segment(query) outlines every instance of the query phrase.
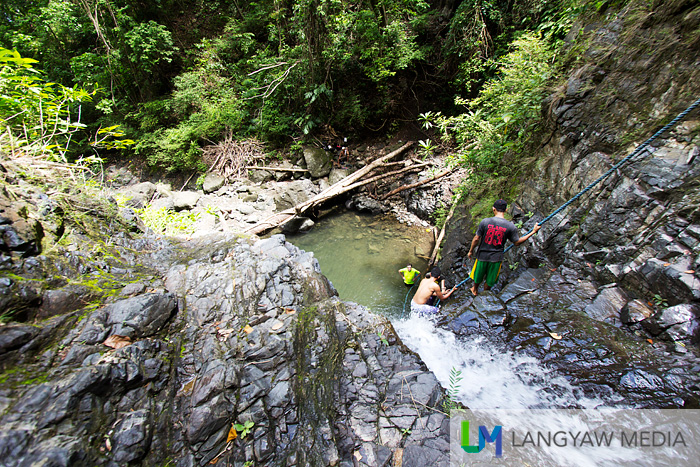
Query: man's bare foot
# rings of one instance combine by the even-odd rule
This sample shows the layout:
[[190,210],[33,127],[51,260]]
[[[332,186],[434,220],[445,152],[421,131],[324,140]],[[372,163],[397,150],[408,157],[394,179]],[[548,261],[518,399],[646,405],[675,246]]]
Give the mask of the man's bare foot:
[[474,286],[469,289],[473,296],[477,296],[478,294],[477,289],[476,291]]
[[488,291],[492,288],[490,286],[486,285],[484,287],[484,291]]

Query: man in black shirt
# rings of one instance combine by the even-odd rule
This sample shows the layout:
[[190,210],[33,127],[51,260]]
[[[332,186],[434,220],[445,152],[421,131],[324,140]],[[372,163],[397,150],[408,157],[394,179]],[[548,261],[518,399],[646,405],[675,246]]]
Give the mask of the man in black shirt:
[[475,297],[478,293],[479,285],[486,279],[484,290],[488,290],[495,285],[498,279],[506,240],[511,240],[516,246],[522,244],[541,228],[536,224],[532,231],[523,237],[519,237],[518,231],[513,223],[505,219],[504,215],[508,204],[503,200],[499,199],[494,203],[493,208],[494,217],[487,218],[481,221],[471,244],[468,257],[472,259],[474,249],[478,246],[478,252],[470,276],[474,281],[474,285],[469,289]]

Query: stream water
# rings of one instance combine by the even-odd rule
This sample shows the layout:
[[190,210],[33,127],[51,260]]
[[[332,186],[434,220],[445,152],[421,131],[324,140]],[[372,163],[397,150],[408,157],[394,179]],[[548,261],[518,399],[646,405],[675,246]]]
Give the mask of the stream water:
[[399,270],[409,263],[424,274],[433,243],[433,235],[430,229],[402,224],[391,216],[376,216],[359,214],[354,212],[344,212],[323,217],[309,233],[286,236],[289,242],[306,251],[313,251],[320,264],[323,274],[329,278],[339,293],[341,299],[355,302],[393,319],[398,319],[407,314],[403,310],[407,295],[416,291],[404,285]]
[[472,408],[504,408],[587,407],[597,406],[601,402],[584,398],[562,377],[552,379],[547,369],[531,356],[509,352],[495,347],[484,338],[467,341],[459,340],[449,331],[436,327],[430,319],[410,315],[408,302],[416,290],[405,287],[398,270],[410,263],[424,273],[432,245],[433,235],[424,228],[408,227],[396,221],[392,216],[380,217],[345,212],[322,219],[309,233],[286,237],[290,242],[305,251],[313,251],[320,264],[322,272],[329,278],[338,291],[341,299],[356,302],[388,317],[404,343],[419,354],[444,387],[448,389],[450,373],[454,367],[462,376],[456,398]]
[[[664,425],[670,439],[672,431],[700,436],[700,411],[680,411],[680,417],[673,411],[670,423],[657,411],[649,414],[626,408],[621,396],[612,393],[600,398],[588,397],[563,376],[557,376],[537,359],[527,354],[509,350],[483,336],[459,338],[450,331],[437,326],[428,318],[413,316],[405,310],[413,292],[404,285],[398,270],[409,262],[423,272],[432,246],[432,234],[422,228],[409,228],[390,217],[379,218],[347,212],[322,219],[308,234],[287,237],[290,242],[307,251],[313,251],[324,273],[338,290],[341,299],[356,302],[388,317],[405,345],[418,353],[443,386],[459,401],[471,409],[469,417],[481,411],[480,419],[487,426],[504,425],[540,434],[554,426],[573,437],[585,433],[596,436],[609,426],[610,437],[628,435],[628,439],[650,426],[654,429]],[[664,444],[651,451],[638,445],[613,448],[576,445],[577,437],[566,442],[519,449],[515,442],[508,446],[510,459],[523,461],[513,465],[591,466],[604,465],[698,465],[695,444],[681,446]],[[450,443],[452,466],[479,459],[467,456],[458,443]],[[460,413],[450,420],[451,439],[460,439]],[[458,384],[450,385],[450,375],[459,374]],[[484,450],[486,464],[493,449]]]

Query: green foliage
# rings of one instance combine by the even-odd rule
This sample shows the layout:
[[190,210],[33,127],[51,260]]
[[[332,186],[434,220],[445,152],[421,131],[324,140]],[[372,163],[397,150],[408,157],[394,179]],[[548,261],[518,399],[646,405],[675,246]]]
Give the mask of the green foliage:
[[242,424],[237,424],[239,423],[234,424],[234,427],[236,431],[240,433],[240,438],[243,439],[251,432],[254,426],[254,422],[252,421],[247,421]]
[[449,415],[452,410],[459,408],[460,404],[455,400],[459,392],[460,384],[461,380],[463,379],[462,372],[455,367],[453,367],[450,372],[449,381],[449,385],[446,392],[446,397],[443,403],[443,408],[448,415]]
[[[81,103],[90,101],[97,92],[71,88],[45,80],[40,71],[34,68],[35,60],[22,56],[16,51],[0,48],[0,140],[0,147],[9,154],[16,156],[21,155],[46,158],[51,161],[68,162],[70,149],[78,137],[86,138],[86,125],[81,122]],[[97,131],[91,144],[95,148],[107,149],[124,148],[134,143],[133,139],[121,139],[125,134],[119,130],[117,124]],[[76,159],[82,163],[90,163],[96,161],[94,157],[76,155],[70,159]]]
[[156,234],[173,236],[178,235],[186,235],[194,233],[195,229],[194,226],[200,215],[192,212],[172,212],[166,207],[158,209],[149,206],[143,209],[135,210],[146,226]]
[[79,120],[79,106],[81,101],[91,99],[92,94],[80,89],[74,90],[55,83],[45,81],[33,66],[37,61],[29,58],[21,57],[18,52],[0,48],[0,115],[3,135],[2,146],[8,153],[15,154],[19,153],[47,157],[51,160],[67,162],[66,155],[72,135],[85,126]]
[[[435,85],[444,96],[452,92],[443,84],[454,83],[465,97],[475,96],[482,83],[504,66],[500,59],[519,30],[538,30],[544,39],[561,39],[576,18],[578,0],[470,0],[454,3],[394,0],[349,3],[338,0],[296,0],[292,2],[242,2],[179,0],[148,2],[132,0],[5,0],[0,8],[4,23],[0,25],[0,43],[14,46],[27,56],[40,57],[51,80],[79,88],[92,88],[96,83],[106,94],[94,94],[94,101],[82,108],[83,121],[95,131],[120,123],[139,132],[137,151],[151,163],[171,170],[200,169],[201,148],[232,134],[236,140],[253,136],[281,147],[332,130],[353,131],[368,128],[393,128],[391,118],[410,107],[405,100],[422,100],[426,84]],[[459,138],[467,164],[490,165],[500,157],[496,146],[514,141],[512,133],[526,127],[515,112],[504,128],[486,105],[469,105],[469,112],[482,111],[477,117],[453,120],[441,135]],[[479,130],[484,126],[483,157],[466,151],[471,132]],[[127,143],[103,144],[102,148],[115,151],[129,147]],[[101,140],[99,136],[82,138],[83,142]],[[526,55],[533,51],[520,47]],[[495,94],[485,100],[501,98]]]
[[427,157],[432,156],[434,152],[436,147],[430,139],[425,140],[419,140],[419,154],[422,155],[423,159]]
[[669,305],[667,301],[659,294],[655,294],[652,300],[653,303],[657,308],[662,309],[668,308]]
[[174,45],[172,36],[165,26],[158,23],[152,20],[146,22],[135,24],[128,30],[124,34],[124,41],[130,50],[127,58],[136,65],[141,73],[148,74],[152,73],[157,67],[163,63],[170,63],[177,49]]
[[433,222],[438,229],[442,229],[448,214],[448,210],[443,202],[439,207],[435,209],[432,215]]
[[555,51],[545,41],[532,34],[525,34],[513,43],[513,50],[500,60],[498,77],[486,83],[476,99],[469,101],[458,98],[455,102],[468,107],[466,112],[453,117],[445,117],[440,114],[433,114],[433,124],[437,125],[444,137],[453,135],[459,146],[459,163],[471,169],[471,177],[476,180],[486,177],[507,176],[509,168],[516,166],[513,162],[522,156],[530,135],[540,119],[540,109],[548,81],[555,73],[551,62]]

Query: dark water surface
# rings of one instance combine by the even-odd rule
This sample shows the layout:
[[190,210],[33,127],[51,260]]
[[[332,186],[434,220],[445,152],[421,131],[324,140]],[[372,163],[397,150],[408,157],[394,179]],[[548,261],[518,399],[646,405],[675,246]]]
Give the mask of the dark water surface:
[[[287,240],[303,250],[313,251],[320,264],[322,273],[329,278],[339,293],[341,299],[355,302],[391,318],[401,317],[409,288],[405,286],[398,270],[410,263],[424,274],[433,245],[433,235],[430,229],[424,227],[408,226],[399,222],[391,215],[377,216],[347,211],[322,218],[310,232],[303,234],[287,235]],[[410,292],[408,301],[415,291],[414,287]]]

